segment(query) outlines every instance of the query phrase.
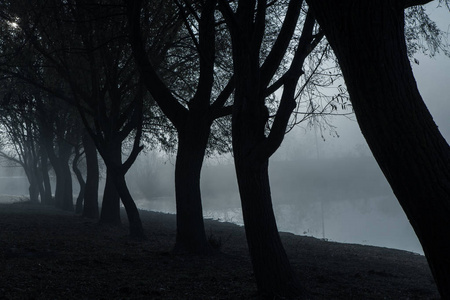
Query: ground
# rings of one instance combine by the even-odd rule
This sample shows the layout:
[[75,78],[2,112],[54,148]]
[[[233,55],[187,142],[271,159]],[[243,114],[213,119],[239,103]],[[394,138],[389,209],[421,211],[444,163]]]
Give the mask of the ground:
[[[142,242],[130,239],[127,235],[126,216],[122,227],[112,227],[101,225],[94,221],[46,206],[23,202],[0,205],[0,299],[260,299],[257,293],[243,228],[236,225],[207,220],[206,225],[207,234],[220,249],[219,253],[206,257],[171,254],[175,239],[175,219],[173,215],[142,211],[141,216],[148,239]],[[440,299],[424,256],[409,252],[377,247],[337,243],[281,232],[282,239],[291,262],[312,299]]]

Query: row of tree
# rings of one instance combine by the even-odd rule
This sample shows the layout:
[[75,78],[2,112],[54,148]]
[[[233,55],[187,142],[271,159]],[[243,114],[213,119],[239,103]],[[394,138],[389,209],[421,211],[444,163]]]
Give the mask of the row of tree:
[[[320,86],[333,84],[340,75],[327,70],[333,59],[324,37],[332,47],[341,67],[358,121],[372,151],[412,224],[421,242],[442,296],[449,297],[450,278],[449,243],[444,237],[450,230],[448,215],[450,208],[450,149],[434,124],[417,90],[409,62],[404,29],[404,9],[427,1],[378,0],[368,3],[364,1],[300,1],[213,0],[199,1],[124,1],[48,0],[30,4],[25,1],[2,1],[0,59],[2,106],[1,124],[10,144],[5,142],[3,155],[11,157],[6,151],[15,150],[15,160],[23,165],[30,182],[30,199],[52,203],[48,174],[49,161],[56,175],[55,205],[73,211],[73,200],[70,161],[82,187],[76,210],[106,223],[120,224],[120,200],[126,209],[132,236],[142,238],[144,234],[138,211],[125,181],[125,175],[143,148],[143,144],[176,150],[175,186],[177,213],[177,232],[174,252],[207,254],[212,251],[205,234],[200,189],[200,173],[205,154],[227,152],[231,140],[248,243],[258,288],[263,295],[306,298],[305,291],[292,270],[280,240],[273,212],[268,173],[269,158],[278,148],[293,121],[316,120],[318,115],[327,115],[347,105],[343,88],[322,102]],[[99,168],[98,151],[106,167],[106,183],[100,213],[98,209],[98,188]],[[440,33],[429,19],[420,19],[428,44],[439,40]],[[86,184],[77,167],[82,154],[86,162]],[[415,42],[420,35],[413,30],[408,42],[417,48],[422,44]],[[410,19],[424,17],[420,8],[411,8]]]

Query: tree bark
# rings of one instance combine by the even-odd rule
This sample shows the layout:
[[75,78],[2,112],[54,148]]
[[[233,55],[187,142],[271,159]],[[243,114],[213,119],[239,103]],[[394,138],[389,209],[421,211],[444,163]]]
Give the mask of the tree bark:
[[47,153],[45,149],[45,147],[41,147],[40,152],[40,162],[39,166],[41,177],[42,175],[43,187],[44,191],[41,195],[41,203],[43,204],[50,205],[54,205],[54,200],[52,196],[52,193],[50,180],[48,170],[48,158]]
[[75,213],[80,215],[83,209],[84,196],[85,186],[86,184],[79,168],[78,167],[79,160],[81,156],[81,153],[77,147],[75,150],[75,155],[72,162],[72,169],[75,174],[80,186],[79,194],[78,195],[76,200],[75,209]]
[[195,94],[189,101],[187,110],[173,95],[171,91],[160,78],[148,57],[141,35],[140,22],[141,0],[128,1],[128,16],[130,31],[130,39],[135,59],[144,83],[149,91],[164,113],[177,129],[178,135],[178,144],[175,177],[175,182],[177,213],[177,234],[174,252],[187,252],[193,254],[208,254],[211,250],[205,234],[200,189],[200,174],[209,136],[212,119],[219,117],[220,110],[231,93],[230,87],[223,93],[220,101],[216,100],[215,105],[210,107],[211,92],[214,84],[215,38],[215,17],[216,1],[206,1],[202,7],[198,28],[199,71],[198,85]]
[[30,201],[36,203],[40,202],[39,201],[39,186],[38,179],[33,169],[33,166],[29,166],[26,171],[25,173],[26,173],[29,183],[29,193]]
[[419,93],[407,55],[404,31],[404,11],[405,1],[384,0],[370,1],[354,1],[308,0],[309,5],[313,9],[318,20],[339,61],[361,130],[372,152],[406,214],[421,243],[440,293],[443,299],[450,299],[450,244],[447,238],[450,234],[450,147],[440,133]]
[[[233,46],[233,56],[235,87],[234,100],[232,116],[232,128],[233,150],[247,240],[249,248],[258,290],[264,298],[272,299],[280,297],[302,299],[306,298],[306,294],[291,267],[279,235],[273,210],[268,173],[268,159],[281,140],[285,130],[277,130],[277,139],[266,137],[266,126],[269,117],[269,113],[265,103],[266,90],[275,73],[292,37],[300,11],[302,1],[291,1],[284,22],[273,47],[262,65],[260,55],[265,28],[266,8],[267,3],[263,1],[239,1],[239,6],[235,13],[226,1],[220,1],[221,9],[229,27]],[[295,91],[295,81],[293,86]]]
[[92,139],[86,131],[82,136],[82,140],[85,153],[86,161],[86,182],[84,194],[84,205],[82,215],[87,218],[98,219],[99,217],[98,195],[99,177],[99,170],[97,152],[95,144]]
[[70,156],[71,146],[64,141],[60,140],[58,143],[58,155],[55,154],[52,143],[49,139],[46,143],[46,149],[51,163],[55,172],[56,176],[55,201],[55,206],[64,210],[73,211],[73,204],[72,185],[71,174],[69,164],[69,160]]
[[69,164],[69,156],[66,157],[64,157],[60,158],[61,162],[61,169],[64,182],[64,189],[62,194],[62,198],[61,207],[63,210],[70,211],[74,211],[73,194],[73,190],[71,172]]
[[178,131],[178,145],[175,170],[175,185],[176,197],[177,219],[177,232],[174,252],[179,253],[209,254],[212,250],[207,240],[204,227],[200,185],[200,175],[211,126],[210,122],[204,120],[206,117],[197,116],[193,117],[194,113],[192,111],[187,118],[186,122]]
[[106,224],[117,225],[121,225],[120,210],[120,197],[116,188],[111,170],[107,168],[106,182],[104,192],[101,209],[100,219],[100,223]]
[[[268,157],[262,158],[258,155],[260,146],[265,144],[264,125],[267,119],[267,112],[265,107],[252,106],[261,101],[250,100],[252,96],[251,87],[236,83],[235,106],[233,113],[233,150],[246,234],[248,244],[258,290],[264,297],[272,298],[277,296],[302,299],[306,297],[303,289],[292,269],[279,235],[273,210],[268,173]],[[235,107],[239,105],[244,102],[244,108]]]
[[137,208],[133,199],[126,184],[125,175],[123,171],[119,169],[115,169],[109,172],[113,178],[114,183],[117,191],[124,206],[126,211],[129,223],[129,228],[130,236],[134,238],[141,239],[145,238],[144,232],[138,209]]
[[281,297],[301,299],[304,295],[303,289],[292,269],[284,249],[279,235],[273,210],[270,189],[268,173],[268,160],[258,163],[251,163],[241,158],[236,158],[236,171],[239,185],[245,229],[254,272],[259,292],[269,299],[276,297]]
[[145,237],[139,212],[129,191],[126,183],[125,176],[128,169],[122,161],[122,139],[116,139],[116,142],[109,142],[109,147],[101,152],[107,166],[107,179],[100,221],[103,223],[107,223],[116,225],[120,225],[120,199],[122,202],[126,211],[129,223],[130,236],[141,239]]

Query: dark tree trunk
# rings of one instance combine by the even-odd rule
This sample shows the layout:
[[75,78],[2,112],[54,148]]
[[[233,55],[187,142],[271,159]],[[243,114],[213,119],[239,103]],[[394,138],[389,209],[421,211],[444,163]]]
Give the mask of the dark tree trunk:
[[[36,178],[37,182],[38,191],[40,198],[40,200],[41,204],[45,204],[45,199],[44,201],[45,195],[45,190],[42,173],[41,174],[41,169],[39,163],[35,165],[34,170],[34,174]],[[40,160],[40,158],[37,159]]]
[[72,184],[70,170],[69,166],[68,161],[58,161],[58,163],[53,165],[55,172],[56,177],[55,200],[55,206],[61,209],[71,211],[73,210],[73,205]]
[[[111,167],[106,166],[106,179],[105,190],[103,194],[102,210],[100,216],[100,223],[103,223],[115,225],[121,225],[120,214],[120,197],[114,179],[114,174]],[[111,146],[105,150],[109,151],[104,155],[107,155],[114,165],[119,165],[122,163],[122,153],[120,147],[113,147]]]
[[208,121],[203,121],[201,117],[192,117],[193,113],[187,119],[183,127],[178,130],[178,145],[175,172],[175,182],[177,217],[177,228],[176,243],[173,251],[180,253],[208,254],[211,250],[205,234],[202,205],[200,186],[200,175],[209,135],[210,125]]
[[[268,117],[268,112],[264,102],[264,97],[259,90],[258,64],[253,60],[254,64],[245,61],[244,53],[235,53],[235,61],[241,62],[235,68],[235,73],[237,78],[232,120],[233,150],[247,240],[249,248],[258,289],[263,296],[272,298],[277,296],[303,299],[305,294],[301,285],[292,269],[280,239],[273,210],[268,173],[268,156],[263,152],[266,145],[265,127]],[[246,80],[239,80],[239,78],[246,78]]]
[[40,163],[39,167],[41,176],[42,176],[43,186],[43,192],[41,195],[41,203],[44,204],[49,205],[53,205],[54,201],[52,195],[51,185],[48,170],[48,156],[43,146],[40,151]]
[[292,297],[299,297],[303,294],[303,290],[292,269],[282,244],[278,231],[272,205],[268,172],[268,161],[257,163],[252,163],[237,157],[236,162],[236,171],[238,179],[240,196],[241,196],[243,215],[247,239],[253,267],[258,289],[263,295],[272,298],[278,296],[286,297],[289,299]]
[[38,179],[35,175],[35,173],[32,166],[30,166],[26,172],[27,177],[29,182],[29,193],[30,201],[36,203],[40,202],[39,201],[39,184]]
[[121,199],[126,211],[129,223],[130,236],[141,239],[145,237],[139,212],[129,191],[126,183],[125,176],[127,169],[122,162],[122,140],[116,140],[116,143],[110,141],[107,153],[104,149],[102,154],[107,167],[107,180],[105,190],[104,201],[102,207],[102,213],[100,221],[103,223],[120,224],[120,201]]
[[108,168],[107,170],[106,181],[104,191],[101,209],[100,219],[100,223],[106,224],[117,225],[121,225],[120,210],[120,197],[114,182],[113,176]]
[[97,152],[95,144],[90,136],[86,132],[83,135],[83,145],[85,153],[86,161],[86,181],[84,197],[84,206],[82,216],[89,218],[98,219],[99,217],[98,197],[99,175],[99,170]]
[[450,232],[450,147],[440,133],[424,103],[418,90],[407,55],[404,31],[404,1],[385,0],[369,1],[340,1],[324,0],[320,1],[308,0],[337,57],[345,78],[359,125],[377,161],[405,212],[421,243],[441,295],[443,299],[450,299],[450,244],[448,240]]
[[55,207],[60,208],[62,208],[62,201],[64,193],[64,188],[65,190],[63,176],[59,166],[53,163],[52,164],[55,175],[55,190],[54,203]]
[[61,207],[63,210],[70,211],[74,211],[73,194],[72,180],[68,157],[63,157],[61,163],[61,169],[64,182],[64,187],[62,195]]
[[74,210],[73,204],[72,183],[69,161],[71,153],[72,146],[62,139],[63,138],[58,137],[58,156],[54,151],[52,143],[49,138],[45,140],[45,144],[47,153],[56,175],[55,202],[55,206],[64,210],[70,211]]
[[[259,55],[265,30],[264,22],[265,10],[265,1],[239,1],[240,13],[234,14],[230,7],[222,4],[224,14],[228,20],[233,46],[233,58],[235,82],[235,87],[232,122],[233,151],[247,239],[258,290],[264,298],[271,299],[275,298],[302,299],[306,298],[304,290],[292,269],[279,235],[273,210],[268,173],[268,159],[280,144],[284,135],[286,126],[276,126],[275,122],[278,122],[278,112],[273,125],[278,129],[267,137],[265,132],[269,116],[268,110],[265,104],[266,89],[278,67],[292,37],[301,7],[302,1],[292,1],[286,15],[286,19],[274,45],[262,66]],[[296,104],[292,96],[283,106],[289,106],[282,111],[289,117],[289,108]],[[298,76],[289,90],[293,94]],[[258,11],[255,17],[255,7]],[[288,75],[287,81],[291,81]]]
[[45,203],[44,199],[45,195],[45,189],[43,183],[42,177],[39,177],[38,180],[38,188],[40,199],[41,204],[44,204]]
[[235,159],[235,163],[247,240],[258,289],[263,296],[272,298],[278,296],[290,298],[298,297],[300,299],[305,295],[302,287],[291,267],[279,235],[273,210],[268,173],[268,159],[262,159],[256,155],[258,151],[254,151],[264,138],[264,127],[257,124],[264,119],[264,114],[255,118],[245,114],[233,113],[233,151]]
[[141,239],[145,237],[140,217],[139,212],[131,195],[128,189],[125,178],[125,174],[120,170],[116,169],[109,173],[112,174],[114,183],[116,187],[117,191],[124,206],[126,211],[129,223],[129,229],[131,237]]
[[81,154],[78,149],[76,149],[76,153],[73,159],[72,164],[72,169],[74,172],[76,176],[80,186],[79,194],[78,194],[76,202],[75,209],[76,214],[81,214],[83,210],[83,203],[85,191],[85,188],[86,184],[80,170],[79,171],[78,164],[79,160],[81,156]]

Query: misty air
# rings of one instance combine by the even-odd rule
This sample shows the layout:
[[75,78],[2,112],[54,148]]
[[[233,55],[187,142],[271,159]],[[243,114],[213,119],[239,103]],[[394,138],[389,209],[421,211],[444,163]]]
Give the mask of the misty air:
[[450,232],[450,89],[449,0],[429,1],[271,1],[225,0],[197,1],[46,1],[34,3],[21,0],[0,2],[0,267],[0,298],[13,299],[450,299],[450,245],[446,239]]

